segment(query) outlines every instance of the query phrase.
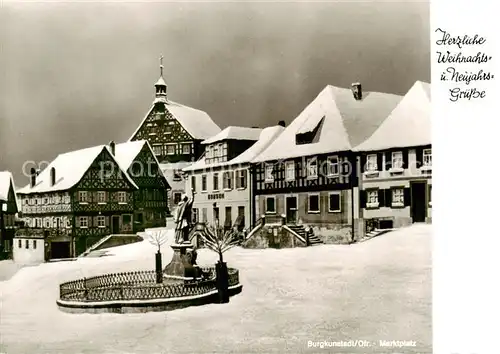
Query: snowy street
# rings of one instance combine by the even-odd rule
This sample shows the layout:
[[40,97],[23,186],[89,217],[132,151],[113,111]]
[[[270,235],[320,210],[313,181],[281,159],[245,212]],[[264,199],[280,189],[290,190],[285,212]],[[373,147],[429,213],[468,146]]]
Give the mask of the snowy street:
[[[69,314],[59,311],[56,305],[61,282],[104,273],[140,270],[153,270],[155,247],[146,241],[113,249],[114,256],[95,258],[90,257],[66,262],[49,263],[21,269],[9,280],[0,282],[1,319],[0,323],[1,345],[0,351],[10,354],[21,353],[218,353],[271,353],[325,353],[329,352],[344,353],[428,353],[432,351],[431,288],[431,226],[417,224],[359,244],[349,245],[328,245],[305,248],[260,250],[236,248],[225,254],[228,265],[239,269],[243,292],[232,297],[229,304],[194,307],[167,312],[136,314]],[[368,348],[308,348],[308,341],[336,341],[367,340],[374,345]],[[416,341],[416,347],[396,348],[379,347],[379,340]],[[198,260],[199,265],[212,265],[216,260],[216,255],[206,250],[200,250]],[[163,267],[170,261],[172,251],[166,244],[163,249]]]

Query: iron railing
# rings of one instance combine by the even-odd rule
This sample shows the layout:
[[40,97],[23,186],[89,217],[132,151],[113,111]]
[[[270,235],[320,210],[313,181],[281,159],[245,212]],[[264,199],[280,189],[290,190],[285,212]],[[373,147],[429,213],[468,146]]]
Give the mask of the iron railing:
[[[202,295],[217,289],[215,275],[215,267],[201,268],[208,276],[205,280],[190,280],[186,281],[178,280],[174,280],[159,284],[156,283],[156,271],[141,271],[109,274],[81,279],[67,282],[60,284],[60,299],[68,301],[95,302],[125,300],[140,300],[183,297],[189,296]],[[233,286],[239,284],[239,273],[237,269],[232,268],[228,268],[229,280],[229,286]]]

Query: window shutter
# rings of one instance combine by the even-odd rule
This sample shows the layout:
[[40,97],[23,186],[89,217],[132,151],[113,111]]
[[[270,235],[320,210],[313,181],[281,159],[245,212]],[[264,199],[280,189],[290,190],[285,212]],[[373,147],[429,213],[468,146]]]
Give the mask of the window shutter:
[[309,210],[309,195],[306,195],[304,203],[305,212],[306,214]]
[[385,192],[385,206],[387,207],[391,207],[392,205],[392,189],[386,189]]
[[359,192],[360,198],[360,207],[362,208],[366,208],[367,194],[366,190],[360,190],[360,194]]
[[230,171],[230,185],[231,189],[234,189],[235,188],[234,183],[235,178],[234,177],[234,171]]
[[365,153],[361,154],[360,159],[360,163],[361,173],[365,172],[365,167],[367,158]]
[[110,217],[106,216],[104,217],[105,221],[105,226],[109,226],[110,222]]
[[76,227],[80,227],[80,217],[75,217],[75,219]]
[[386,151],[385,154],[385,170],[389,170],[392,166],[392,152],[390,151]]
[[376,154],[377,158],[377,169],[378,171],[382,171],[383,170],[382,165],[383,164],[382,153],[378,153]]
[[94,220],[92,221],[93,223],[94,224],[88,226],[90,227],[92,226],[97,227],[98,225],[98,217],[96,216],[92,217],[94,218],[90,218]]
[[411,195],[410,188],[405,188],[404,191],[404,205],[406,206],[410,206],[411,204]]
[[422,147],[418,147],[417,149],[416,147],[416,154],[417,168],[421,167],[423,164],[423,149]]
[[379,207],[382,207],[386,205],[385,202],[385,190],[383,189],[379,189],[378,192],[378,197]]
[[408,155],[409,153],[408,149],[403,149],[402,153],[403,157],[403,168],[408,168]]

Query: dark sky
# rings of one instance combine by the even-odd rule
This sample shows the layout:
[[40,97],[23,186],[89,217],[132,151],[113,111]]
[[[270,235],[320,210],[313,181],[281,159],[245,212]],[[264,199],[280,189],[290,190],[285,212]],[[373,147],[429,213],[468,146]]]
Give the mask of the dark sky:
[[28,183],[21,170],[25,161],[50,161],[59,153],[100,144],[128,139],[143,118],[154,97],[153,85],[159,77],[158,56],[164,54],[165,75],[170,99],[206,111],[221,128],[231,125],[266,126],[284,120],[288,123],[328,84],[345,87],[356,81],[361,82],[366,90],[404,94],[416,80],[430,81],[429,3],[411,1],[391,2],[372,1],[368,2],[199,3],[31,4],[4,4],[0,11],[0,170],[12,170],[18,186]]

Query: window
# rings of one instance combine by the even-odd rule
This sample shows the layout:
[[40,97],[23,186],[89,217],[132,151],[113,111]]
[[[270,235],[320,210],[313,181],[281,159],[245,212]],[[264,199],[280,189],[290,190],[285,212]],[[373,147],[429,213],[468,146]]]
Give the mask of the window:
[[308,212],[311,213],[319,213],[320,211],[320,198],[319,194],[310,194],[308,197]]
[[202,175],[202,183],[201,190],[203,191],[207,191],[207,177],[206,175]]
[[218,191],[219,189],[219,178],[218,173],[215,173],[213,176],[213,189],[214,191]]
[[106,203],[106,192],[104,191],[98,191],[97,194],[97,199],[98,203]]
[[247,171],[245,170],[238,170],[237,172],[236,183],[236,187],[242,189],[246,188],[246,181]]
[[80,227],[83,228],[87,228],[88,226],[88,218],[86,217],[79,217]]
[[331,156],[333,157],[328,157],[327,162],[327,174],[329,177],[334,176],[338,176],[339,174],[339,160],[337,156]]
[[318,171],[317,158],[313,157],[315,158],[312,158],[308,159],[307,164],[307,177],[310,178],[317,178],[318,176]]
[[226,229],[230,229],[232,226],[232,209],[230,206],[226,206],[225,209],[225,219],[224,226]]
[[379,203],[378,196],[378,190],[368,190],[367,193],[367,202],[366,206],[369,208],[374,208],[378,207]]
[[207,208],[203,208],[202,211],[202,222],[206,223],[208,221],[207,212]]
[[88,196],[87,191],[79,191],[79,199],[80,203],[88,203]]
[[214,207],[213,210],[214,220],[216,224],[219,224],[219,209],[218,207]]
[[46,218],[45,221],[45,228],[50,228],[51,226],[51,222],[49,221],[52,221],[48,218]]
[[270,196],[266,197],[266,213],[276,213],[276,200],[274,196]]
[[395,188],[393,189],[392,190],[392,201],[391,205],[394,206],[399,207],[404,206],[404,189],[402,188]]
[[166,154],[169,155],[175,155],[175,145],[171,144],[167,144],[166,147]]
[[29,240],[25,240],[25,248],[28,249],[29,249]]
[[432,166],[432,150],[430,149],[424,149],[423,152],[423,166],[430,167]]
[[182,144],[182,153],[185,154],[190,154],[191,152],[191,145],[189,144]]
[[265,167],[265,181],[268,182],[273,182],[274,180],[273,169],[273,165],[271,164],[266,164]]
[[182,172],[179,170],[174,170],[173,173],[173,181],[182,181]]
[[194,190],[192,191],[196,191],[196,176],[192,175],[194,176],[191,176],[191,188]]
[[100,228],[104,228],[105,226],[105,216],[98,216],[97,219],[97,226]]
[[173,193],[173,201],[175,205],[176,203],[176,206],[179,202],[180,203],[182,196],[182,194],[178,192],[174,192],[176,193]]
[[223,188],[229,190],[233,189],[232,188],[233,172],[224,172],[223,175]]
[[366,169],[366,171],[371,172],[378,171],[377,156],[376,154],[372,154],[367,156]]
[[55,228],[59,229],[61,225],[61,218],[59,217],[55,217],[54,219],[54,223],[53,223]]
[[18,248],[22,248],[22,240],[18,240]]
[[126,202],[126,192],[120,191],[117,196],[118,196],[118,203],[123,204],[127,203]]
[[213,147],[213,157],[215,158],[219,157],[219,146],[217,145]]
[[43,204],[49,204],[49,198],[47,197],[46,196],[43,200]]
[[162,153],[162,146],[160,145],[154,145],[152,146],[153,152],[156,155],[161,155]]
[[33,249],[36,249],[37,247],[37,240],[33,240]]
[[286,175],[286,179],[287,181],[291,181],[295,180],[295,162],[293,161],[288,161],[285,163]]
[[333,192],[329,194],[329,202],[328,211],[331,212],[341,212],[341,196],[340,192]]
[[400,151],[396,151],[398,152],[392,152],[392,169],[399,169],[403,168],[403,153]]

